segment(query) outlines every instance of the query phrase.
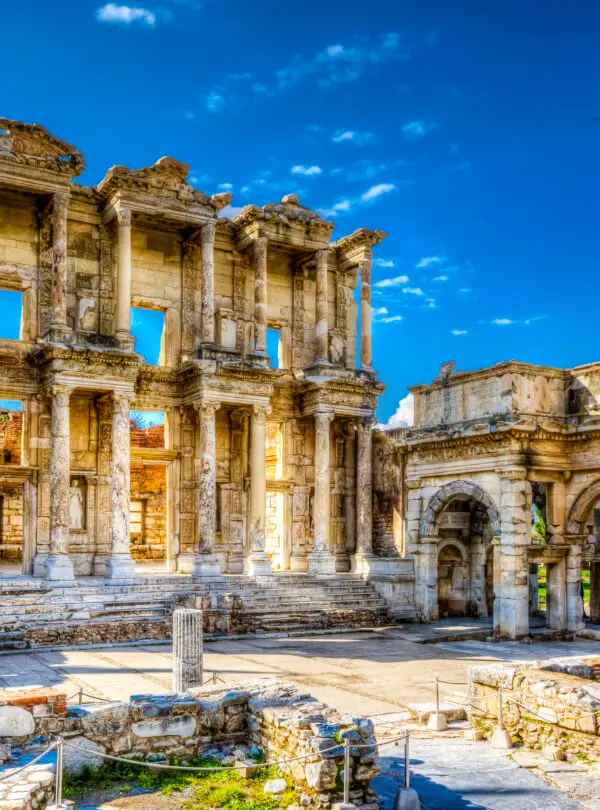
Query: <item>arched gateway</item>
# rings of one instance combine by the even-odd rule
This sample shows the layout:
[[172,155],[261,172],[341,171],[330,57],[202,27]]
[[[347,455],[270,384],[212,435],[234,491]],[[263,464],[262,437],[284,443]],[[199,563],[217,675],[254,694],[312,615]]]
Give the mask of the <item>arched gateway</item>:
[[489,494],[474,482],[458,479],[444,486],[430,498],[421,519],[416,564],[419,571],[417,591],[417,601],[422,618],[429,622],[440,617],[454,615],[487,617],[493,610],[493,569],[492,540],[500,531],[500,518],[498,509]]

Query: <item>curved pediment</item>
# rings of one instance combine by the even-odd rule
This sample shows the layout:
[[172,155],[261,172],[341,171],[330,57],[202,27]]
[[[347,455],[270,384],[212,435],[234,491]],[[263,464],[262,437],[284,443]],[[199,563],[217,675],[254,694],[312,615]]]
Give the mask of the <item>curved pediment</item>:
[[85,162],[82,154],[72,145],[53,136],[43,126],[36,124],[26,124],[22,122],[5,118],[0,118],[0,158],[7,158],[12,159],[16,162],[52,170],[73,176],[81,174],[85,167]]

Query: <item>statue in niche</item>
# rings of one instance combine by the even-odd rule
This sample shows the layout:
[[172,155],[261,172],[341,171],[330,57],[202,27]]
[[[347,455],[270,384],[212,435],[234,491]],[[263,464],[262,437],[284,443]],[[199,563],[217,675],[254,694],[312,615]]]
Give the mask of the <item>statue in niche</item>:
[[84,499],[80,481],[75,479],[71,482],[69,502],[69,508],[70,530],[84,530]]

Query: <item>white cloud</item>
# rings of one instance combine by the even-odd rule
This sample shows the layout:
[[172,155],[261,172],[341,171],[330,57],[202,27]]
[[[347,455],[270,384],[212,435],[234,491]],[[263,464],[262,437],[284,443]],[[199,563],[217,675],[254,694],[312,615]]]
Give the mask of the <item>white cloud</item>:
[[457,289],[459,290],[456,291],[461,294],[464,294],[472,292],[472,288],[465,287]]
[[269,94],[269,91],[270,92],[268,87],[260,83],[253,83],[251,87],[251,89],[254,93],[261,94]]
[[205,103],[206,107],[210,112],[214,112],[222,108],[226,104],[225,100],[223,96],[220,92],[216,90],[212,90],[205,98]]
[[539,321],[544,320],[548,318],[548,315],[536,315],[538,316],[533,316],[525,320],[524,323],[525,325],[529,325],[532,323]]
[[510,325],[514,323],[514,321],[510,319],[506,318],[497,318],[499,319],[494,319],[491,323],[495,325],[503,326],[506,325]]
[[125,5],[118,5],[114,3],[109,3],[96,10],[96,17],[98,21],[106,23],[128,25],[135,22],[140,22],[149,26],[154,26],[156,22],[156,15],[152,12],[144,8],[138,7],[132,7]]
[[432,120],[428,122],[420,120],[416,120],[408,123],[403,126],[402,129],[406,137],[410,139],[419,139],[424,137],[431,132],[438,128],[438,124]]
[[234,188],[233,184],[229,183],[221,183],[217,186],[219,190],[228,191],[232,190]]
[[404,320],[403,316],[399,315],[395,315],[393,316],[378,318],[376,322],[386,324],[397,322]]
[[375,287],[382,288],[397,287],[406,284],[409,280],[408,276],[404,275],[400,275],[393,278],[383,279],[376,282],[374,284]]
[[390,192],[395,190],[395,186],[390,183],[384,183],[373,186],[361,195],[361,199],[364,201],[371,201],[376,199],[382,195]]
[[232,218],[236,216],[242,212],[245,206],[235,206],[227,205],[219,214],[227,218]]
[[[407,287],[402,290],[403,294],[407,294],[419,296],[423,296],[425,294],[423,290],[419,287]],[[431,301],[434,299],[429,299],[427,300]]]
[[451,329],[451,334],[457,336],[467,335],[468,331],[467,330],[453,329],[452,331]]
[[315,80],[320,89],[327,89],[338,85],[355,81],[361,77],[370,66],[406,58],[400,47],[400,39],[396,32],[384,34],[376,43],[357,39],[351,46],[334,42],[310,57],[295,56],[289,65],[276,72],[277,83],[280,89],[296,85],[304,81]]
[[397,410],[390,418],[385,426],[388,428],[410,427],[414,425],[414,396],[410,393],[399,401]]
[[374,308],[372,311],[372,315],[375,317],[379,316],[386,315],[388,314],[388,310],[387,307],[383,306],[384,307]]
[[438,282],[444,282],[448,280],[448,276],[444,275],[441,275],[434,278],[433,281]]
[[375,135],[371,132],[365,131],[362,132],[350,130],[336,130],[332,136],[331,140],[335,143],[349,142],[361,146],[374,142],[376,139]]
[[328,209],[318,209],[318,213],[325,217],[330,216],[334,216],[339,213],[346,213],[350,211],[352,204],[350,200],[341,200]]
[[442,257],[435,255],[436,256],[422,257],[420,261],[414,266],[419,269],[423,269],[428,267],[431,265],[439,264],[445,260]]
[[374,260],[375,266],[386,268],[393,268],[395,265],[394,261],[381,258],[377,258]]
[[320,167],[316,165],[309,166],[299,165],[295,165],[290,170],[292,174],[307,176],[314,176],[323,173]]

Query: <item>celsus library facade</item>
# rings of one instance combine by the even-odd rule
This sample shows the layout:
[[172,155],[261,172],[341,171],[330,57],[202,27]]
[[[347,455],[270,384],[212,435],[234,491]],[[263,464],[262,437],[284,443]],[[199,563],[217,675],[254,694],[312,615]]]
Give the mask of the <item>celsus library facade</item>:
[[[199,597],[229,629],[253,626],[230,618],[236,611],[259,617],[275,611],[309,623],[318,612],[321,623],[391,622],[400,618],[434,621],[441,615],[493,616],[496,635],[514,638],[528,633],[530,615],[540,611],[537,584],[540,564],[547,573],[546,623],[557,630],[576,631],[583,621],[582,572],[590,572],[592,617],[600,615],[595,508],[600,499],[600,463],[596,395],[600,393],[600,365],[567,371],[509,363],[470,373],[457,373],[446,363],[434,383],[415,387],[416,419],[412,429],[376,431],[377,400],[384,388],[372,366],[371,255],[386,234],[364,228],[334,241],[334,225],[290,195],[265,207],[249,205],[231,219],[220,214],[232,197],[228,194],[205,195],[188,183],[188,166],[170,157],[138,170],[115,165],[93,188],[76,183],[85,165],[81,152],[40,127],[0,118],[0,291],[21,300],[20,333],[8,338],[0,328],[0,605],[17,605],[23,593],[38,593],[58,607],[46,623],[66,631],[92,620],[110,637],[110,616],[143,626],[133,607],[160,595],[162,607]],[[148,363],[136,348],[131,319],[145,310],[163,323],[158,363]],[[97,613],[76,608],[99,589]],[[139,415],[149,411],[161,417],[149,426]],[[23,612],[23,627],[44,624]],[[128,601],[130,613],[120,615],[117,605]]]

